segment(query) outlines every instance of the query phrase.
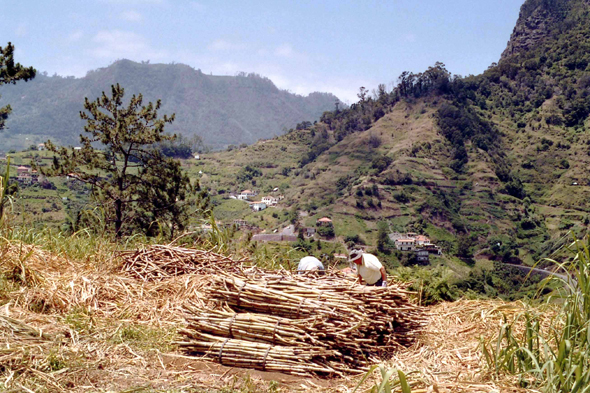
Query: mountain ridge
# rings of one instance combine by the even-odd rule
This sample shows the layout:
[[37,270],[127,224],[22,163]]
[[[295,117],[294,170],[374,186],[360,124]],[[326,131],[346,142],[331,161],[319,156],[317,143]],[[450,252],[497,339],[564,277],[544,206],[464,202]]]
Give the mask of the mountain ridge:
[[145,101],[162,100],[161,114],[176,113],[176,121],[166,130],[187,136],[200,135],[205,144],[215,148],[223,148],[231,144],[251,143],[277,135],[303,121],[315,121],[325,111],[334,107],[335,102],[340,102],[333,94],[314,92],[304,97],[280,90],[268,79],[255,74],[240,73],[236,76],[219,76],[207,75],[184,64],[156,64],[136,63],[129,60],[120,60],[107,67],[89,71],[85,77],[79,78],[39,75],[32,81],[11,86],[3,86],[0,90],[2,100],[10,103],[14,111],[7,121],[8,130],[0,134],[0,145],[9,146],[9,137],[21,134],[21,145],[25,143],[23,137],[29,138],[30,143],[39,143],[51,138],[62,144],[70,145],[78,143],[78,135],[82,132],[84,124],[79,118],[78,112],[82,110],[85,96],[93,101],[104,91],[108,92],[112,84],[119,83],[126,89],[126,95],[142,94]]

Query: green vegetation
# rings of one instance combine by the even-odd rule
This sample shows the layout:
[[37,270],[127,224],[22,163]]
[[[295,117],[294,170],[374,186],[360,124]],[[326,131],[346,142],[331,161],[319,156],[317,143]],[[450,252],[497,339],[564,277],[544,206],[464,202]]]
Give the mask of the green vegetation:
[[[15,63],[14,56],[14,47],[10,42],[4,47],[0,47],[0,86],[7,84],[14,84],[20,80],[28,81],[34,78],[36,74],[36,70],[32,67],[24,67],[19,63]],[[5,128],[5,122],[12,110],[13,109],[8,105],[0,108],[0,131]]]
[[1,88],[0,93],[13,104],[16,113],[8,120],[9,130],[0,135],[0,150],[5,151],[12,149],[20,150],[49,139],[61,145],[76,145],[80,131],[84,125],[78,115],[85,97],[98,97],[112,85],[120,83],[129,94],[143,94],[146,100],[154,102],[161,97],[163,113],[177,113],[177,121],[168,128],[171,133],[181,134],[188,139],[196,135],[202,138],[202,144],[214,149],[221,149],[231,145],[249,144],[280,134],[304,120],[317,120],[323,111],[333,108],[336,97],[325,93],[313,93],[305,97],[293,94],[279,89],[268,79],[255,74],[241,73],[235,76],[212,76],[183,64],[158,64],[138,63],[127,60],[120,60],[107,67],[90,71],[82,78],[40,75],[24,86],[19,85]]
[[[69,176],[92,187],[92,195],[100,209],[99,223],[93,222],[87,223],[88,227],[102,224],[107,231],[112,225],[116,238],[140,232],[153,236],[164,231],[172,238],[187,226],[190,206],[186,201],[199,190],[199,185],[192,186],[188,177],[182,170],[179,161],[164,157],[153,145],[162,141],[170,141],[175,138],[164,134],[164,125],[174,120],[174,115],[159,119],[157,112],[161,106],[161,101],[143,106],[143,95],[132,97],[127,107],[123,107],[124,89],[118,85],[112,86],[112,96],[108,98],[104,92],[100,98],[92,102],[86,99],[84,107],[88,113],[82,111],[80,117],[88,122],[85,130],[90,136],[81,136],[81,150],[58,148],[48,141],[47,149],[55,154],[52,167],[47,169],[36,166],[45,176]],[[92,144],[101,143],[104,150],[95,149]]]
[[575,255],[565,263],[552,262],[573,279],[565,280],[561,277],[553,276],[549,280],[555,280],[566,287],[560,295],[562,301],[557,306],[557,315],[549,320],[547,325],[541,310],[532,309],[513,322],[508,322],[503,325],[496,340],[482,343],[482,350],[489,367],[495,372],[508,372],[518,376],[521,386],[539,388],[546,392],[579,392],[586,391],[590,382],[590,369],[587,360],[590,356],[590,342],[588,334],[588,325],[590,318],[590,307],[588,300],[590,293],[590,237],[580,241],[574,241],[570,249]]

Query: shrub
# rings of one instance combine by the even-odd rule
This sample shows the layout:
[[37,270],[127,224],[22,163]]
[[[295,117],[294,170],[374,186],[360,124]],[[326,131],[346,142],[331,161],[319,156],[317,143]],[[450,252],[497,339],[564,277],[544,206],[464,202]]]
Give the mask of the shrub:
[[317,233],[321,236],[330,238],[335,236],[335,234],[333,226],[329,225],[331,226],[321,226],[317,228]]

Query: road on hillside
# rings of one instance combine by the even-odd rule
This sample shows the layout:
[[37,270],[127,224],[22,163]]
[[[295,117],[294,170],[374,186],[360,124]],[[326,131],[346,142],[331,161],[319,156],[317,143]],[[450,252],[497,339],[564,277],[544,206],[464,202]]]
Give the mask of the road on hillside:
[[508,266],[514,267],[524,271],[528,273],[531,272],[537,273],[545,277],[549,276],[553,276],[558,278],[562,280],[572,287],[577,287],[577,282],[574,278],[567,274],[559,273],[552,271],[544,269],[535,268],[523,265],[518,265],[506,263],[502,263],[503,265]]

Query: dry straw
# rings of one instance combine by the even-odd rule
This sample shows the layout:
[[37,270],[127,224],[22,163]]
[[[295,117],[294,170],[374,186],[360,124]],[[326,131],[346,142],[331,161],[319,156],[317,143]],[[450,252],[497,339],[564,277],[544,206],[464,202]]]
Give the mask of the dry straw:
[[[200,360],[203,356],[215,362],[254,369],[302,374],[342,375],[346,378],[324,379],[295,379],[280,391],[300,390],[350,393],[360,378],[345,376],[365,369],[368,364],[376,362],[405,371],[413,392],[524,392],[529,390],[516,388],[516,378],[487,372],[480,350],[480,337],[491,340],[504,319],[523,312],[523,305],[480,301],[445,303],[424,311],[406,302],[408,295],[400,285],[385,289],[361,287],[340,273],[312,278],[251,268],[207,252],[173,248],[169,254],[165,246],[148,247],[97,262],[93,260],[73,260],[64,255],[13,242],[0,244],[0,271],[15,287],[3,289],[2,296],[6,305],[0,308],[0,386],[7,391],[119,391],[139,386],[149,386],[160,389],[180,389],[197,384],[213,390],[226,386],[242,368],[228,368]],[[167,264],[166,255],[188,256],[183,263],[200,265],[200,274],[185,274],[195,267],[166,270],[168,277],[144,278],[126,270],[127,256],[146,261],[149,255],[157,255],[152,264]],[[120,339],[130,329],[157,329],[157,339],[146,349]],[[188,360],[169,345],[180,338],[184,344],[180,349],[199,356]],[[254,378],[282,379],[286,376],[251,371]],[[159,351],[172,351],[179,363],[169,363]],[[177,327],[186,329],[182,337],[173,335]],[[300,305],[299,319],[288,314]],[[384,317],[393,319],[393,335]],[[423,326],[426,317],[429,323],[420,331],[411,326]],[[312,314],[312,306],[322,311]],[[237,294],[243,284],[238,303]]]

